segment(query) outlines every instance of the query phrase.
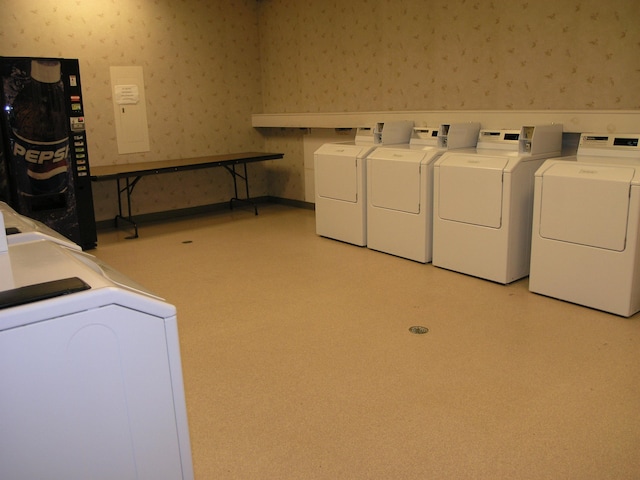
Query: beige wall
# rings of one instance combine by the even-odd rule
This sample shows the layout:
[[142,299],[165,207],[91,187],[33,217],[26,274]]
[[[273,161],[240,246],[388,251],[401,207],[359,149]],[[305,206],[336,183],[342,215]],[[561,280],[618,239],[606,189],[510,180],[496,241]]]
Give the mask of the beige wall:
[[262,0],[260,13],[261,57],[263,69],[264,112],[316,112],[460,109],[464,110],[539,109],[572,110],[595,109],[640,109],[640,27],[640,3],[636,0],[486,0],[417,1],[373,0],[299,2],[295,0]]
[[[425,1],[369,0],[300,2],[296,0],[262,0],[259,19],[264,113],[291,113],[482,110],[640,110],[640,27],[640,3],[636,0],[535,0],[471,0]],[[286,191],[276,179],[270,185],[270,193],[280,197]],[[279,144],[289,131],[290,145],[298,145],[292,130],[282,130],[277,133]],[[297,153],[285,150],[288,160],[302,168],[305,158],[291,158]],[[307,176],[306,200],[312,198],[312,183]],[[265,130],[268,145],[272,135]]]
[[[259,62],[258,13],[256,0],[124,0],[86,1],[4,0],[2,5],[3,21],[0,27],[0,56],[45,56],[79,58],[82,78],[91,165],[135,162],[263,149],[263,139],[251,126],[250,114],[261,110],[261,91]],[[224,169],[209,169],[145,178],[136,188],[134,204],[138,212],[150,212],[225,201],[231,196],[232,182]],[[146,91],[148,121],[151,150],[147,153],[123,155],[117,153],[109,67],[130,65],[143,66]],[[93,184],[97,219],[105,219],[114,216],[117,203],[114,182]],[[252,194],[263,195],[267,193],[265,165],[251,165]]]
[[[1,55],[60,56],[80,58],[91,161],[93,165],[134,162],[260,149],[285,152],[285,160],[251,165],[252,194],[277,196],[298,200],[305,200],[303,131],[292,129],[252,129],[251,113],[411,110],[530,109],[640,109],[640,27],[640,3],[635,0],[565,0],[472,0],[424,1],[370,0],[301,2],[297,0],[184,0],[32,1],[4,0],[0,35]],[[136,188],[136,212],[151,212],[226,201],[231,194],[231,179],[222,168],[145,178]],[[118,156],[109,75],[109,66],[141,65],[144,70],[151,152]],[[97,219],[111,218],[117,206],[113,182],[94,184]]]

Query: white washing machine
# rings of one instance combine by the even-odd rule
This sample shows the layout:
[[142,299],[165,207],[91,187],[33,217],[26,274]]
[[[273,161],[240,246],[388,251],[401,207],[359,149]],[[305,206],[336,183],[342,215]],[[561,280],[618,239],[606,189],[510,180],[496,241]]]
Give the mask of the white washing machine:
[[0,214],[4,219],[5,230],[7,237],[7,242],[11,244],[41,240],[49,240],[74,250],[81,251],[81,247],[69,239],[39,221],[32,219],[18,213],[4,202],[0,202]]
[[367,244],[368,248],[380,251],[423,263],[431,262],[432,249],[433,164],[447,149],[470,148],[476,146],[480,127],[480,123],[463,123],[459,124],[442,124],[439,129],[415,126],[409,146],[386,146],[378,148],[367,157]]
[[528,275],[529,271],[534,178],[535,172],[547,158],[561,155],[562,145],[562,125],[523,126],[520,130],[481,130],[475,152],[446,152],[437,161],[434,167],[434,198],[433,265],[496,282],[506,284]]
[[631,316],[640,310],[640,134],[582,134],[575,162],[547,160],[536,174],[531,261],[529,284],[530,291],[623,316]]
[[408,144],[412,133],[413,122],[407,121],[394,122],[377,123],[375,127],[366,127],[358,128],[354,142],[324,144],[314,154],[316,234],[360,246],[367,246],[366,233],[366,157],[380,145],[401,144]]
[[89,256],[46,240],[9,244],[4,235],[0,247],[0,411],[0,479],[62,479],[127,480],[142,479],[194,479],[183,385],[175,307],[141,289],[121,275],[115,276]]

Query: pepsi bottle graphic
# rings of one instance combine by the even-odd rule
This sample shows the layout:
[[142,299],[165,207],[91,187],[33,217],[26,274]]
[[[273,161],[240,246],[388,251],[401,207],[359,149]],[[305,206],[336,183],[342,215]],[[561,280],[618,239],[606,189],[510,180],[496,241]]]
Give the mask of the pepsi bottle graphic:
[[57,60],[33,59],[31,63],[30,78],[26,80],[23,89],[17,94],[12,105],[10,122],[13,133],[12,152],[17,164],[17,171],[21,194],[30,198],[33,204],[48,204],[53,207],[64,205],[64,193],[68,187],[68,166],[69,144],[63,85],[61,79],[61,63]]

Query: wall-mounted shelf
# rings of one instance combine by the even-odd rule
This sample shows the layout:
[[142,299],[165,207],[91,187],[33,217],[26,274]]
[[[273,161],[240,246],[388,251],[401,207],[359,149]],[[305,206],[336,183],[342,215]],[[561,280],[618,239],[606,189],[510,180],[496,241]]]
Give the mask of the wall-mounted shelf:
[[640,131],[640,110],[560,111],[549,110],[513,111],[494,110],[480,111],[471,110],[467,111],[439,110],[441,111],[407,111],[316,113],[269,113],[252,115],[252,127],[280,128],[354,128],[382,121],[413,120],[417,126],[423,125],[436,126],[442,123],[467,122],[476,121],[481,123],[482,128],[518,128],[527,124],[539,124],[562,123],[564,132],[580,133],[585,132],[634,133]]

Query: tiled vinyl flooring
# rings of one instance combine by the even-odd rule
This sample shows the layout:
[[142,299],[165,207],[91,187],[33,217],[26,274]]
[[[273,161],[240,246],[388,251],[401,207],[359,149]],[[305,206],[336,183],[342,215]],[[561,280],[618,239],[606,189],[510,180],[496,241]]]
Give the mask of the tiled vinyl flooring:
[[[95,255],[177,306],[186,396],[196,479],[640,479],[640,315],[627,319],[530,293],[526,278],[505,286],[316,236],[313,211],[265,203],[256,217],[250,210],[236,210],[142,226],[137,240],[125,240],[126,231],[101,231]],[[411,334],[412,325],[429,328],[426,334]]]

